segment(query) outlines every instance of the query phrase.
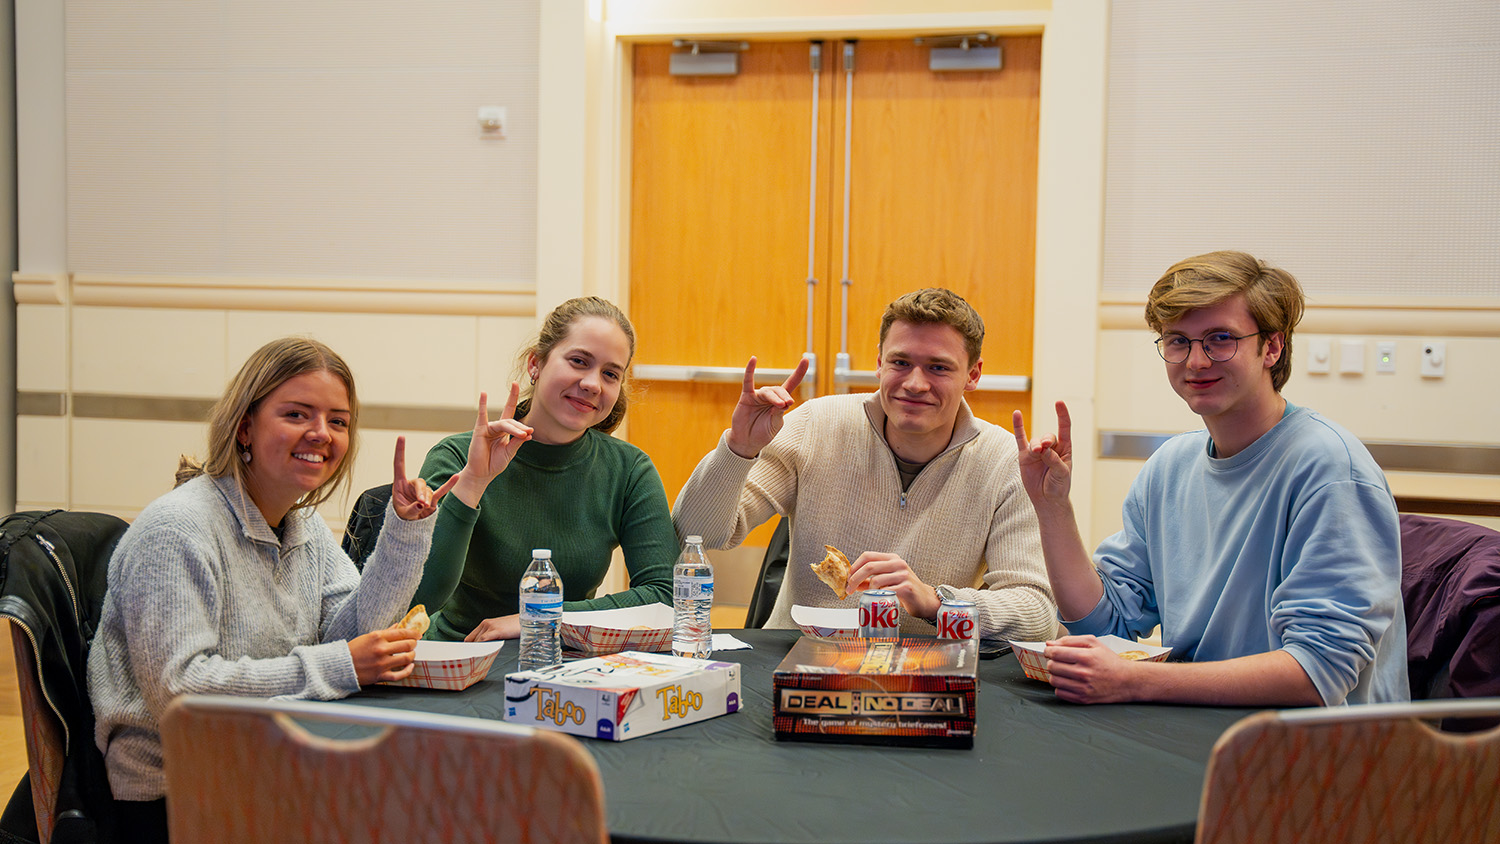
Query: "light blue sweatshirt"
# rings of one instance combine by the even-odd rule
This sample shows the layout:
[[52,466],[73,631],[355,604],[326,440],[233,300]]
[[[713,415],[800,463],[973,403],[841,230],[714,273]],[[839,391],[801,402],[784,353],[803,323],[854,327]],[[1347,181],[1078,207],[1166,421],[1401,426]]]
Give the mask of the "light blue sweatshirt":
[[1216,661],[1282,649],[1299,661],[1327,705],[1407,700],[1406,629],[1400,596],[1401,564],[1398,516],[1383,474],[1359,440],[1319,414],[1289,405],[1287,415],[1248,448],[1230,458],[1212,458],[1209,434],[1203,430],[1173,437],[1150,458],[1134,483],[1123,509],[1124,529],[1101,544],[1094,557],[1105,588],[1101,602],[1082,620],[1064,622],[1071,632],[1137,637],[1162,624],[1162,643],[1173,648],[1173,659]]

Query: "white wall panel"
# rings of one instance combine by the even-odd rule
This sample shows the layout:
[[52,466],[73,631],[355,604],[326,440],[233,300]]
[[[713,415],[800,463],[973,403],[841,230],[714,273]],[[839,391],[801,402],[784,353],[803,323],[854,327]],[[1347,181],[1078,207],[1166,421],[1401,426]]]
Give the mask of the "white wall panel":
[[[452,0],[419,5],[389,2],[206,4],[74,0],[67,5],[68,258],[72,271],[105,273],[484,280],[532,284],[536,278],[537,0]],[[504,140],[481,138],[476,111],[489,104],[509,110]]]
[[[1358,336],[1364,343],[1364,374],[1344,375],[1337,373],[1342,335],[1297,335],[1293,358],[1297,368],[1283,391],[1289,401],[1319,410],[1363,439],[1420,442],[1500,443],[1500,379],[1495,361],[1500,358],[1500,338],[1440,337],[1446,345],[1447,365],[1445,378],[1423,378],[1420,373],[1421,338]],[[1328,374],[1311,374],[1306,371],[1308,342],[1319,336],[1332,339],[1335,372]],[[1375,372],[1375,343],[1381,339],[1396,343],[1396,373]]]
[[1500,294],[1500,260],[1495,223],[1500,217],[1500,5],[1491,0],[1308,2],[1301,0],[1205,3],[1198,0],[1114,0],[1111,11],[1104,288],[1107,297],[1143,298],[1150,284],[1176,260],[1214,249],[1244,249],[1293,272],[1312,294],[1495,297]]
[[309,335],[325,343],[346,360],[354,372],[361,403],[451,407],[470,407],[475,399],[475,322],[474,317],[385,314],[344,314],[248,311],[231,313],[227,335],[231,376],[251,353],[273,338],[290,335]]
[[71,468],[72,508],[134,514],[151,501],[173,488],[179,459],[184,453],[201,459],[206,453],[207,426],[203,423],[93,419],[75,419],[72,423],[73,460]]
[[67,421],[60,417],[19,416],[16,421],[17,435],[17,509],[53,508],[66,506],[68,481],[67,458]]
[[66,311],[62,305],[23,305],[16,305],[16,343],[17,389],[23,391],[61,391],[67,388],[68,341]]
[[502,404],[511,380],[516,377],[515,364],[519,350],[535,338],[539,318],[523,317],[485,317],[479,319],[477,370],[477,390],[487,391],[496,405]]
[[74,392],[155,396],[216,398],[221,395],[226,381],[225,315],[223,311],[128,308],[73,307],[74,340],[73,385]]

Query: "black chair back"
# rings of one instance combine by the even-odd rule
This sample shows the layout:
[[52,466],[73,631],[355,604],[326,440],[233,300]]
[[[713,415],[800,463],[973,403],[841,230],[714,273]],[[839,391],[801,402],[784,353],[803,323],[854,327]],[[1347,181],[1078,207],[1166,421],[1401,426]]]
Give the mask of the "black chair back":
[[745,628],[762,628],[770,616],[783,581],[789,557],[789,519],[782,516],[774,532],[765,554],[757,583],[749,603]]

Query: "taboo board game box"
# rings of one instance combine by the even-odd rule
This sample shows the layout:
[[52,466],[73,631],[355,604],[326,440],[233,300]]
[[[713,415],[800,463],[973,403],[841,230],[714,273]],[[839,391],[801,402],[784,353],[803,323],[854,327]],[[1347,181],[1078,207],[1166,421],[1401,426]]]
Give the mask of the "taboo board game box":
[[973,642],[916,638],[882,639],[821,639],[803,636],[793,647],[773,673],[773,721],[776,739],[787,740],[972,748],[974,738],[978,654]]
[[506,675],[504,721],[595,738],[620,741],[738,711],[740,704],[740,664],[674,657],[670,655],[627,651],[604,656],[567,662],[536,671],[517,672]]

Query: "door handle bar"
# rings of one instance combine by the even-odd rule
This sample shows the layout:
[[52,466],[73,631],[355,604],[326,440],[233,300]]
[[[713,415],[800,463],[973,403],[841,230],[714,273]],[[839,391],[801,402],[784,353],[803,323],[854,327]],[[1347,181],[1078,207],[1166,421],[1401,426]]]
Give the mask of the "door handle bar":
[[[698,383],[724,383],[737,384],[743,381],[744,367],[721,366],[669,365],[635,364],[632,370],[635,377],[643,380]],[[762,385],[783,383],[795,370],[791,368],[769,368],[757,367],[755,374],[755,384]],[[815,381],[815,360],[810,365],[803,382],[804,387]]]

